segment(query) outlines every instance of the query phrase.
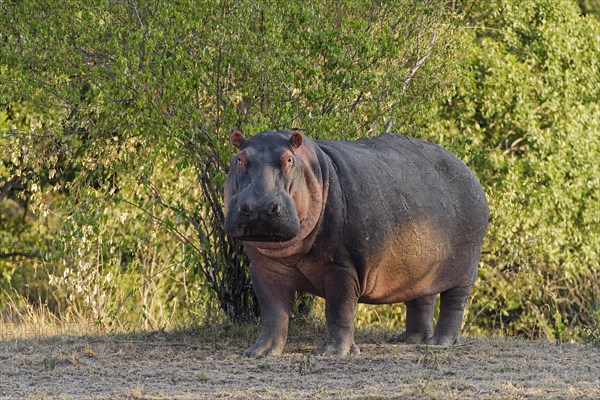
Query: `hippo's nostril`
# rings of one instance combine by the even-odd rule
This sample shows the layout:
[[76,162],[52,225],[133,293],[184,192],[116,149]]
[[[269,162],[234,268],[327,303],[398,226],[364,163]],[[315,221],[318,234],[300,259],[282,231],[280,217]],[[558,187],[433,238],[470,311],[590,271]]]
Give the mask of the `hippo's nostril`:
[[279,206],[277,202],[273,202],[270,206],[268,210],[269,215],[270,214],[274,214],[278,212],[279,210]]
[[239,208],[241,213],[244,214],[248,214],[251,212],[251,208],[249,204],[244,202],[244,203],[241,204]]

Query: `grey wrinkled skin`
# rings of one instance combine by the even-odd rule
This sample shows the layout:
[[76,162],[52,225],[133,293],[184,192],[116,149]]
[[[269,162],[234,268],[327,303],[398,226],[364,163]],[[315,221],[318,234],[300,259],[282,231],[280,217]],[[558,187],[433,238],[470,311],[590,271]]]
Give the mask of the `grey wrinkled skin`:
[[[384,304],[405,302],[407,306],[406,328],[398,340],[408,343],[427,343],[447,346],[455,344],[459,338],[465,304],[476,277],[482,244],[489,217],[485,195],[475,176],[463,162],[440,146],[398,134],[385,134],[377,138],[354,141],[314,141],[292,131],[265,131],[245,140],[239,132],[232,133],[231,141],[240,151],[233,157],[224,194],[226,209],[225,229],[229,235],[242,239],[251,262],[251,277],[261,310],[261,332],[257,342],[243,353],[251,357],[281,354],[285,346],[290,312],[295,292],[309,292],[326,299],[327,335],[319,353],[343,355],[360,353],[354,341],[354,314],[357,303]],[[440,313],[437,325],[433,326],[434,303],[440,294]]]

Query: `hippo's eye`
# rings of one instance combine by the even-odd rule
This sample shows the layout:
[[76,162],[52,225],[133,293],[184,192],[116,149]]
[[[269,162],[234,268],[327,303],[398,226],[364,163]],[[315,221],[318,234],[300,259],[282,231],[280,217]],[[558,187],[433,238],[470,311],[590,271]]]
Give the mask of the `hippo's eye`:
[[237,156],[236,164],[237,168],[241,171],[245,169],[247,167],[248,159],[247,155],[243,149]]
[[283,172],[288,173],[292,170],[293,167],[295,162],[294,155],[290,152],[286,152],[282,154],[281,153],[279,161]]
[[284,171],[285,169],[288,173],[292,169],[294,164],[294,160],[293,156],[289,155],[285,160]]

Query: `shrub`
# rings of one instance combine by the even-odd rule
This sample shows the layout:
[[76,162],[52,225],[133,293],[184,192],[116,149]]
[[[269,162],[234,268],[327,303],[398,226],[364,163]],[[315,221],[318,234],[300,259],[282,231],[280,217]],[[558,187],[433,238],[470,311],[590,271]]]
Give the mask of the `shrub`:
[[533,337],[553,337],[570,340],[596,324],[594,314],[600,308],[600,241],[600,176],[597,172],[597,161],[600,157],[600,41],[600,24],[591,17],[581,17],[575,3],[549,0],[523,2],[503,0],[473,8],[474,29],[464,51],[463,78],[452,95],[438,107],[439,119],[430,125],[425,136],[445,144],[459,154],[479,175],[490,201],[491,218],[479,280],[474,291],[469,317],[472,329],[478,332],[496,330]]
[[[30,226],[48,225],[49,239],[39,266],[51,275],[51,284],[70,299],[69,308],[89,311],[95,319],[114,310],[139,310],[144,301],[143,288],[150,281],[158,287],[169,286],[158,303],[172,311],[189,309],[204,315],[185,286],[194,281],[194,290],[209,290],[222,311],[232,320],[251,319],[255,309],[240,243],[225,237],[222,227],[223,211],[221,192],[232,149],[226,138],[235,126],[252,133],[268,128],[303,128],[314,138],[350,138],[381,133],[389,117],[406,130],[448,84],[446,56],[454,51],[452,15],[435,1],[359,2],[260,2],[243,0],[169,3],[101,1],[91,5],[75,2],[28,1],[3,3],[3,35],[0,69],[6,85],[0,99],[6,117],[3,128],[10,156],[3,155],[3,173],[9,180],[16,176],[24,192],[5,191],[10,199],[32,199],[20,205],[28,211]],[[19,256],[0,266],[10,281],[14,263],[29,276],[34,262]],[[2,242],[8,248],[29,246],[24,240]],[[160,264],[150,269],[147,262]]]
[[[0,59],[0,143],[6,151],[0,155],[0,286],[18,291],[25,301],[47,302],[57,314],[90,317],[105,327],[114,324],[155,327],[221,314],[233,320],[253,319],[256,309],[240,244],[223,235],[221,190],[232,149],[226,139],[235,126],[251,134],[264,129],[300,128],[313,138],[346,139],[380,134],[392,120],[393,130],[440,143],[456,153],[476,171],[488,195],[492,217],[478,279],[469,308],[467,324],[475,332],[493,331],[569,340],[593,331],[599,312],[599,178],[596,163],[600,155],[600,123],[599,22],[583,15],[575,2],[551,0],[440,3],[436,1],[356,2],[213,1],[197,2],[59,2],[29,1],[1,3],[3,14]],[[367,325],[382,317],[392,325],[402,325],[401,308],[362,308],[359,320]],[[587,2],[580,2],[584,12],[594,13]]]

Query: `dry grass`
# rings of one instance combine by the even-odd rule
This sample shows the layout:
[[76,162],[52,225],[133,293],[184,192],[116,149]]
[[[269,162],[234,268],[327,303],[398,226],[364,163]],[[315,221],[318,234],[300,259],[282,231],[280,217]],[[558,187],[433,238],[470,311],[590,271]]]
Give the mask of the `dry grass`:
[[533,398],[600,398],[600,348],[589,345],[558,344],[502,338],[465,338],[462,345],[450,348],[398,345],[390,342],[395,332],[375,329],[359,330],[356,340],[363,353],[357,357],[341,358],[316,356],[312,353],[324,336],[322,324],[296,324],[292,326],[290,338],[284,356],[254,360],[241,357],[241,351],[252,342],[257,332],[256,326],[217,325],[179,332],[168,332],[75,336],[63,334],[40,338],[32,337],[0,341],[0,398],[51,399],[88,399],[130,398],[137,399],[253,398],[362,398],[453,399],[476,398],[528,399]]

